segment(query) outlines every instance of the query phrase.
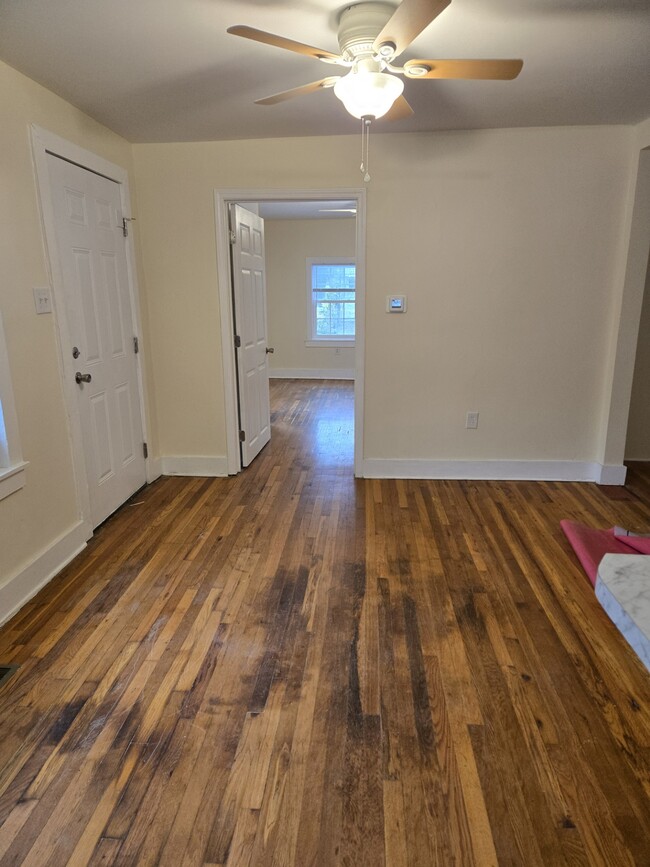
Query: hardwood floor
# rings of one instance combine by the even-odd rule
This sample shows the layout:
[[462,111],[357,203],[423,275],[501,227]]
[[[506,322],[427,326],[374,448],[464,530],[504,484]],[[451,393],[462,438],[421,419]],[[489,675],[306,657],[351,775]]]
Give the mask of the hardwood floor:
[[273,382],[273,441],[243,475],[230,479],[164,478],[139,493],[98,531],[86,550],[0,631],[0,663],[20,663],[20,670],[0,687],[0,865],[269,865],[377,867],[476,865],[650,865],[650,677],[601,609],[558,525],[563,516],[603,527],[618,523],[639,531],[650,531],[650,474],[645,466],[632,469],[630,490],[575,484],[441,481],[363,481],[352,479],[352,389],[348,383]]

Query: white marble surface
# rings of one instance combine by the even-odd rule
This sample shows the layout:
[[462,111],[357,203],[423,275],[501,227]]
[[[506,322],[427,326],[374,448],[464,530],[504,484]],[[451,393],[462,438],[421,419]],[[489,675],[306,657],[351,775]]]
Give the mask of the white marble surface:
[[605,554],[599,565],[596,586],[596,595],[606,612],[650,671],[650,555]]

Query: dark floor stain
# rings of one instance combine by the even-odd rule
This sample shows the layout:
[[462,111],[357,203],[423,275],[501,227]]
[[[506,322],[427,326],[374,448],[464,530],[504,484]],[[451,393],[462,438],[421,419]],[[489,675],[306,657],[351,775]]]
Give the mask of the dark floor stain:
[[74,721],[79,712],[87,701],[85,697],[68,704],[64,707],[49,731],[47,740],[51,743],[57,744],[64,736]]
[[403,602],[406,640],[407,644],[415,722],[418,739],[423,756],[427,759],[435,748],[435,735],[432,721],[430,701],[427,685],[427,681],[415,601],[410,596],[404,595]]

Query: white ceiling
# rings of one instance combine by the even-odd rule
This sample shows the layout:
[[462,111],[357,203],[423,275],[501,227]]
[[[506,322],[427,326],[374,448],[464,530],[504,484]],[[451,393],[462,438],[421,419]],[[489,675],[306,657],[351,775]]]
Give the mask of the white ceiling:
[[354,218],[356,214],[356,201],[315,201],[303,200],[301,201],[285,201],[259,202],[259,215],[266,220],[337,219],[342,219]]
[[[255,106],[252,100],[337,73],[337,68],[286,51],[226,34],[227,26],[245,24],[336,52],[337,15],[347,5],[331,0],[109,0],[0,0],[0,57],[133,142],[188,141],[356,133],[358,125],[329,89],[273,106]],[[405,94],[416,112],[410,119],[375,124],[378,132],[527,126],[638,123],[650,115],[650,0],[454,0],[400,58],[524,58],[524,69],[513,82],[451,81],[405,81]]]

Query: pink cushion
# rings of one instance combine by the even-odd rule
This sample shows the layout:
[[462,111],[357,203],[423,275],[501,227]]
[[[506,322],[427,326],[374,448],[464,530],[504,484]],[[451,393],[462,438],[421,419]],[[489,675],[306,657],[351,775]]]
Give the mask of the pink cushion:
[[639,537],[625,537],[625,543],[621,537],[615,536],[613,528],[605,530],[590,528],[573,521],[563,520],[559,523],[575,551],[592,585],[595,586],[598,566],[603,556],[608,553],[627,554],[632,553],[629,544],[630,539],[638,539]]

